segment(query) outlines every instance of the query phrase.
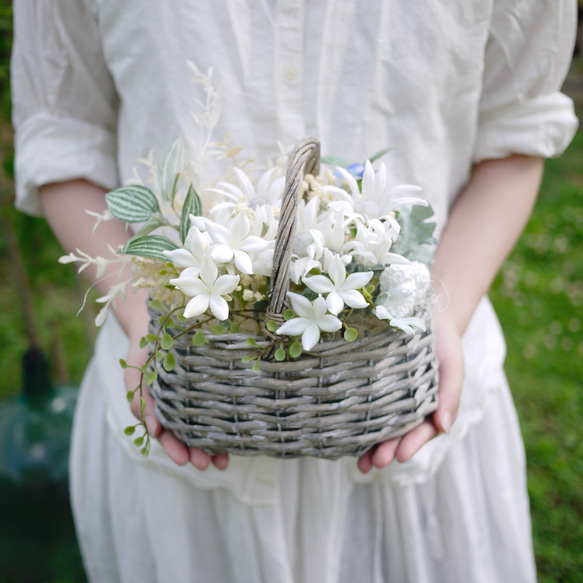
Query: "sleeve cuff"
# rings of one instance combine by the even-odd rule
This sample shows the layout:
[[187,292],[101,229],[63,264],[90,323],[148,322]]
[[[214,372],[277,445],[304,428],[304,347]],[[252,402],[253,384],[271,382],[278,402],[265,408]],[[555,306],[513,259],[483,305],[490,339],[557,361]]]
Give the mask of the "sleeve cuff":
[[45,184],[76,179],[84,179],[110,190],[115,188],[119,183],[116,154],[117,150],[115,135],[102,127],[79,120],[55,117],[48,114],[39,114],[29,119],[17,129],[15,141],[16,207],[27,214],[42,216],[42,210],[38,189]]
[[480,120],[473,158],[475,164],[487,159],[504,158],[513,154],[521,154],[546,158],[558,156],[567,148],[575,133],[579,123],[575,114],[572,100],[561,92],[556,92],[502,108],[482,116]]

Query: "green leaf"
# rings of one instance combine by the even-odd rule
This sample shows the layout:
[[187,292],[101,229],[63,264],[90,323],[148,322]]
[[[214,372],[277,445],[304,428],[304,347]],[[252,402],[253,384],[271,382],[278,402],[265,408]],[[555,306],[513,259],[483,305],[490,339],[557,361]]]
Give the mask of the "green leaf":
[[192,340],[194,345],[199,346],[203,346],[206,342],[207,344],[208,340],[205,335],[203,331],[199,329],[193,336]]
[[188,146],[186,142],[183,138],[179,138],[163,156],[156,165],[154,172],[154,184],[157,191],[168,203],[172,204],[180,173],[184,170],[189,162],[190,155]]
[[124,359],[120,358],[119,361],[119,363],[122,368],[122,369],[126,369],[128,367],[127,363]]
[[132,403],[134,398],[134,391],[128,391],[126,394],[126,398],[129,403]]
[[128,185],[110,192],[105,195],[106,204],[114,217],[125,222],[131,223],[140,222],[147,222],[155,214],[160,212],[158,201],[154,194],[149,188],[139,185]]
[[144,442],[144,438],[141,436],[134,439],[133,443],[138,447],[142,446],[143,442]]
[[159,349],[156,353],[156,359],[157,361],[161,361],[164,356],[164,353],[160,350]]
[[165,333],[162,337],[160,343],[162,349],[167,350],[168,350],[172,347],[173,343],[173,339],[171,335],[167,333]]
[[391,151],[392,148],[386,148],[379,151],[370,158],[369,159],[369,160],[371,164],[386,154]]
[[235,324],[231,324],[230,331],[232,334],[236,334],[240,333],[240,329],[239,325]]
[[274,357],[276,361],[280,362],[284,360],[285,360],[286,354],[285,350],[280,346],[275,352]]
[[164,309],[164,307],[160,300],[154,299],[156,300],[152,300],[150,303],[151,308],[158,311],[163,311]]
[[246,339],[246,343],[251,346],[255,347],[259,347],[259,346],[256,341],[255,338],[250,337]]
[[175,370],[174,369],[176,365],[176,360],[172,352],[168,352],[165,356],[163,360],[163,366],[165,370],[169,372],[173,370]]
[[202,216],[202,205],[199,197],[191,183],[189,187],[183,206],[179,231],[181,240],[184,243],[190,227],[190,215],[198,216]]
[[148,343],[146,338],[144,337],[140,338],[139,347],[143,349],[144,348],[146,347]]
[[244,355],[242,359],[243,364],[244,363],[247,363],[253,360],[256,358],[249,355]]
[[151,372],[146,373],[144,379],[146,384],[148,385],[152,385],[154,382],[156,378],[156,373],[153,371],[149,371]]
[[139,368],[140,372],[145,373],[148,371],[148,364],[146,363]]
[[223,334],[224,330],[224,328],[221,324],[217,324],[217,325],[211,327],[211,330],[215,335],[219,335]]
[[299,357],[302,353],[302,346],[300,342],[296,341],[295,341],[289,346],[288,350],[288,353],[290,357],[295,359]]
[[142,455],[146,457],[148,455],[149,451],[147,446],[144,446],[140,451]]
[[324,164],[335,166],[339,166],[343,168],[345,168],[350,164],[343,159],[339,157],[333,156],[326,156],[321,158],[321,163]]
[[279,327],[279,325],[273,320],[271,320],[267,322],[266,327],[268,331],[272,332],[276,332],[276,331]]
[[169,251],[177,249],[179,248],[167,238],[159,235],[150,235],[136,239],[132,239],[121,249],[120,253],[124,254],[148,257],[165,261],[168,259],[163,253],[163,251]]
[[286,309],[283,314],[283,318],[287,321],[291,319],[295,316],[295,313],[290,309]]
[[354,328],[349,327],[345,330],[344,334],[344,338],[347,342],[351,342],[355,341],[358,337],[358,331]]
[[258,360],[252,368],[252,370],[256,372],[260,372],[261,370],[260,365]]
[[130,436],[134,434],[135,430],[135,426],[129,426],[124,428],[124,434]]

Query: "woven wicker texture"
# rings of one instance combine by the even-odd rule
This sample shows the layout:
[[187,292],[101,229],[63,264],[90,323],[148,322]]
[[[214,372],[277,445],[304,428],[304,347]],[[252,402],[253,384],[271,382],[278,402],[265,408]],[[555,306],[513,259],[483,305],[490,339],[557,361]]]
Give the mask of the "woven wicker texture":
[[[345,455],[359,455],[378,442],[404,434],[417,425],[437,407],[437,364],[433,349],[431,326],[432,298],[428,296],[426,313],[421,315],[428,323],[428,331],[409,334],[387,328],[383,333],[362,337],[351,344],[335,336],[323,339],[308,353],[304,353],[296,360],[276,362],[268,358],[260,362],[260,373],[253,370],[253,362],[244,363],[243,356],[255,357],[258,351],[247,344],[247,334],[206,335],[209,343],[199,347],[194,345],[190,335],[177,336],[171,349],[178,363],[170,373],[156,360],[157,379],[150,388],[155,400],[156,413],[162,424],[187,445],[200,448],[209,453],[227,452],[242,455],[269,455],[283,457],[306,455],[335,459]],[[271,281],[271,301],[265,320],[280,320],[285,308],[298,199],[304,172],[318,173],[320,143],[314,138],[308,138],[296,146],[289,163]],[[150,308],[151,322],[150,331],[155,334],[160,313]],[[268,332],[266,338],[255,338],[258,344],[265,347],[273,343]]]

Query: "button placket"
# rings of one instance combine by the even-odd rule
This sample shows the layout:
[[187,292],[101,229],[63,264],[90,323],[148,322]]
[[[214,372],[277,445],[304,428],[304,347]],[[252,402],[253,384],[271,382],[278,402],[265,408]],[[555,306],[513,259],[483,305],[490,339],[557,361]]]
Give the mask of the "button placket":
[[287,2],[279,8],[277,16],[276,39],[276,91],[280,139],[288,146],[304,135],[305,130],[302,112],[303,74],[303,48],[304,22],[306,6],[304,0],[298,0]]

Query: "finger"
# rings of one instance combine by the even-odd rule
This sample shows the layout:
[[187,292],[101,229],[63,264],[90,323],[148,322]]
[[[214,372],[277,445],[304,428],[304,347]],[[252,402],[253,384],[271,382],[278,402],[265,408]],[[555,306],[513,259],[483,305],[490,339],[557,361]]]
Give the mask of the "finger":
[[207,469],[211,461],[211,456],[203,451],[197,448],[189,448],[189,458],[194,467],[195,467],[199,470],[203,471]]
[[226,453],[221,453],[223,454],[219,454],[212,456],[212,462],[215,466],[216,468],[220,470],[224,470],[227,468],[229,461],[229,455]]
[[395,459],[395,453],[399,444],[402,439],[402,437],[392,439],[388,440],[378,445],[372,457],[373,465],[378,469],[384,468]]
[[432,439],[438,434],[438,430],[430,419],[426,419],[422,424],[416,427],[404,436],[402,437],[394,454],[397,460],[402,463],[410,459],[425,444]]
[[372,457],[376,448],[372,447],[371,449],[367,450],[364,454],[359,457],[357,464],[360,471],[364,474],[371,470],[373,466]]
[[454,354],[449,355],[440,361],[440,375],[438,397],[438,407],[433,416],[433,420],[435,425],[440,432],[449,433],[451,426],[457,415],[459,406],[464,375],[464,365],[463,354],[460,346],[458,351]]
[[185,465],[189,460],[189,453],[188,448],[167,430],[163,430],[158,437],[160,443],[167,454],[177,465]]

